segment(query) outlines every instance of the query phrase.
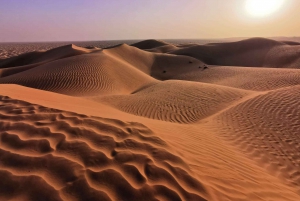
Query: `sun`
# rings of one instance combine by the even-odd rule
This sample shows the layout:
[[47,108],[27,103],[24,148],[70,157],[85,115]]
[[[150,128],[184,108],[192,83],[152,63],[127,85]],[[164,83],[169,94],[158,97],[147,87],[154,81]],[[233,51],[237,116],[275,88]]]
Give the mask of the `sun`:
[[275,12],[281,8],[285,1],[286,0],[246,0],[246,9],[248,13],[252,16],[257,17],[262,17],[267,16]]

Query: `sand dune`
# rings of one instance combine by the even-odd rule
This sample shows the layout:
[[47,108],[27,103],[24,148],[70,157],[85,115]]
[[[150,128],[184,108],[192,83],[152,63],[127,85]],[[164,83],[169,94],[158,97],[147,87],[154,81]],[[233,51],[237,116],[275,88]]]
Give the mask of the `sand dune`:
[[[130,95],[118,95],[101,98],[100,100],[123,111],[137,115],[160,120],[181,123],[189,123],[198,121],[203,118],[209,116],[227,106],[231,103],[240,99],[249,94],[249,92],[232,88],[201,83],[178,81],[166,81],[154,85]],[[98,101],[100,99],[94,98]]]
[[191,56],[200,60],[208,64],[215,65],[238,66],[263,66],[264,64],[265,55],[267,54],[270,49],[284,44],[274,40],[259,38],[254,38],[241,41],[225,43],[215,43],[204,45],[198,45],[180,49],[170,53],[181,55],[186,55]]
[[20,66],[37,63],[44,62],[48,62],[63,58],[69,57],[92,52],[92,50],[84,48],[82,48],[72,44],[73,45],[68,45],[56,48],[43,52],[44,51],[26,53],[21,55],[9,58],[5,60],[0,61],[0,68],[3,68]]
[[[2,70],[3,77],[0,81],[0,83],[12,83],[35,88],[71,95],[88,96],[92,96],[114,94],[128,94],[140,89],[159,82],[148,75],[152,75],[156,78],[160,78],[167,74],[177,73],[181,71],[186,72],[191,68],[196,69],[203,64],[192,57],[150,53],[124,44],[116,47],[94,52],[90,54],[85,54],[61,59],[31,68],[27,66],[11,68],[7,68]],[[30,70],[22,72],[25,68]],[[189,68],[184,68],[187,64]],[[55,54],[59,55],[60,51]],[[14,72],[17,74],[12,74]]]
[[122,63],[126,65],[130,65],[135,68],[136,68],[149,75],[150,75],[152,66],[154,62],[155,57],[154,54],[153,54],[146,52],[134,47],[132,47],[126,44],[122,44],[117,46],[103,50],[104,53],[116,59],[121,63]]
[[97,95],[130,93],[144,86],[155,82],[155,80],[131,65],[115,57],[111,56],[105,52],[97,52],[92,54],[88,54],[62,59],[44,64],[23,72],[2,78],[0,83],[14,83],[30,87],[72,95],[86,96]]
[[208,64],[213,65],[236,66],[261,67],[269,67],[292,68],[300,68],[299,56],[300,46],[298,45],[294,45],[292,46],[285,43],[269,39],[259,38],[253,38],[236,42],[222,43],[214,43],[205,45],[201,45],[193,46],[169,52],[169,53],[179,55],[185,55],[193,57],[198,59]]
[[298,45],[292,45],[294,46],[288,45],[282,45],[282,46],[271,49],[266,56],[264,66],[276,67],[279,68],[283,67],[292,68],[300,68],[300,57],[299,59],[300,51],[300,44]]
[[166,53],[177,50],[178,49],[180,49],[174,45],[168,44],[169,45],[165,45],[149,49],[145,49],[146,51],[158,53]]
[[[0,183],[1,189],[7,189],[1,192],[0,196],[7,199],[16,198],[13,192],[17,192],[17,198],[32,200],[46,198],[50,200],[74,199],[85,200],[140,200],[160,198],[166,200],[205,200],[205,189],[201,183],[191,175],[189,168],[182,158],[173,154],[167,144],[146,127],[137,123],[123,122],[118,120],[87,116],[36,105],[2,96],[1,100],[1,136],[0,163],[2,179]],[[32,190],[20,189],[17,185],[39,184],[39,187]]]
[[13,67],[3,68],[1,69],[0,67],[0,78],[3,77],[11,75],[25,71],[38,66],[44,64],[42,63],[37,63],[33,64],[30,64],[22,66]]
[[[91,163],[86,162],[99,155],[91,154],[81,146],[69,145],[67,151],[64,143],[86,142],[89,146],[97,152],[102,152],[109,157],[111,152],[109,148],[111,145],[108,140],[110,136],[120,143],[124,136],[137,141],[150,144],[151,146],[164,149],[179,159],[173,158],[166,163],[184,170],[202,185],[196,185],[189,180],[183,181],[187,174],[181,171],[174,175],[172,167],[166,164],[172,171],[168,170],[185,191],[201,196],[198,200],[203,198],[210,200],[298,200],[298,196],[291,187],[286,186],[277,178],[269,174],[239,153],[235,151],[234,147],[229,146],[219,138],[216,132],[198,124],[186,124],[182,125],[147,119],[112,110],[96,103],[92,103],[87,100],[75,98],[53,93],[16,86],[3,85],[0,93],[35,101],[50,106],[54,106],[70,110],[83,111],[89,115],[81,115],[77,113],[64,111],[3,97],[2,104],[5,110],[0,113],[6,118],[4,129],[13,128],[5,133],[13,134],[23,140],[33,140],[37,141],[46,138],[53,149],[46,149],[46,153],[39,154],[41,149],[17,145],[21,147],[21,151],[12,146],[13,140],[5,140],[6,146],[0,149],[8,150],[8,146],[16,153],[24,152],[27,160],[31,157],[39,158],[52,154],[54,158],[43,159],[58,165],[58,169],[67,170],[70,164],[76,163],[90,165],[90,169],[98,165],[102,167],[103,161]],[[131,193],[125,195],[111,182],[109,187],[102,186],[107,184],[105,178],[91,174],[96,181],[86,183],[78,174],[75,180],[67,183],[59,192],[60,199],[83,200],[87,198],[97,200],[106,200],[102,192],[107,193],[111,201],[123,196],[145,200],[150,199],[149,194],[140,195],[137,191],[128,191]],[[153,150],[149,153],[144,145],[131,143],[123,147],[116,148],[116,152],[129,150],[133,157],[123,163],[135,165],[140,172],[152,186],[160,182],[162,188],[166,187],[181,195],[182,190],[177,191],[172,185],[164,172],[156,173],[156,179],[152,180],[143,174],[144,169],[137,167],[142,164],[137,155],[145,155],[151,158],[152,154],[158,157],[164,164],[167,159],[164,152]],[[65,185],[57,180],[55,171],[46,166],[47,175],[43,174],[43,178],[49,185]],[[133,188],[138,189],[138,181],[131,176],[122,169],[113,168],[122,175]],[[16,170],[14,166],[5,169],[23,177],[32,176],[25,171],[31,167],[35,167],[31,162],[24,171]],[[156,193],[155,198],[161,200],[176,200],[174,194],[163,191],[164,197]],[[128,123],[122,119],[132,119],[150,127],[149,129],[139,123]],[[120,183],[121,189],[128,189],[127,184]],[[193,200],[189,197],[181,196],[179,200]],[[104,118],[94,117],[89,114],[101,114]],[[33,194],[35,196],[46,196],[42,192]],[[159,165],[154,158],[154,163],[160,168],[165,168],[165,166]],[[35,135],[28,134],[25,129],[30,129]],[[16,194],[8,195],[1,195],[6,198],[10,196],[15,198]],[[106,175],[115,175],[107,171],[101,171]],[[131,129],[134,133],[132,137],[127,136]],[[119,176],[114,176],[118,181],[124,181]],[[105,118],[114,116],[121,120]],[[28,196],[26,190],[21,196]],[[78,167],[73,165],[71,172]],[[20,124],[24,118],[28,119]],[[63,164],[68,167],[62,169]],[[59,145],[60,139],[64,142]],[[7,171],[3,174],[10,175]],[[8,184],[12,179],[7,179]],[[23,185],[23,180],[18,181]],[[148,186],[145,182],[142,186]],[[143,136],[149,137],[145,140]],[[65,160],[70,162],[65,164]],[[15,183],[12,188],[18,184]]]
[[168,43],[165,43],[167,42],[152,39],[150,40],[146,40],[135,43],[130,46],[132,46],[136,47],[140,49],[149,49],[156,48],[162,46],[168,45]]
[[122,44],[103,49],[90,45],[86,48],[69,45],[46,51],[28,53],[0,61],[0,200],[152,200],[170,201],[179,200],[209,200],[218,201],[231,200],[235,201],[261,200],[296,201],[300,199],[299,154],[300,110],[298,102],[300,94],[300,81],[298,45],[294,43],[283,42],[267,39],[255,38],[237,42],[209,44],[205,45],[187,44],[176,45],[154,40],[143,41],[132,45]]
[[99,48],[99,49],[108,47],[122,43],[126,42],[126,43],[130,44],[138,42],[138,40],[128,40],[122,41],[115,40],[111,41],[76,41],[70,42],[72,41],[66,42],[39,42],[17,43],[0,43],[0,60],[20,55],[26,53],[36,51],[40,52],[40,51],[44,52],[55,48],[73,44],[80,47],[84,47],[88,49],[95,49]]
[[199,69],[193,70],[189,72],[178,74],[174,74],[164,78],[167,79],[176,79],[185,80],[215,84],[232,87],[249,90],[256,91],[264,91],[277,89],[290,86],[299,85],[300,83],[300,74],[299,70],[295,69],[286,69],[264,68],[235,67],[227,66],[212,66],[206,69]]
[[299,167],[300,155],[299,139],[300,123],[300,110],[298,101],[300,96],[300,86],[293,86],[265,93],[235,106],[215,117],[213,123],[213,127],[220,124],[218,131],[223,136],[241,149],[245,153],[258,162],[261,166],[266,168],[270,173],[283,179],[288,183],[296,187],[300,193],[300,171]]
[[300,43],[295,41],[280,41],[282,42],[289,45],[300,45]]

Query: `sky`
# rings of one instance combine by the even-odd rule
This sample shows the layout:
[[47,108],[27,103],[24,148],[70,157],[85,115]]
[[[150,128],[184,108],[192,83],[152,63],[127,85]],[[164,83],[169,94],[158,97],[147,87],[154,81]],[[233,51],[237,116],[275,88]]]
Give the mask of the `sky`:
[[247,0],[0,0],[0,42],[25,42],[48,41],[80,41],[103,40],[146,39],[207,39],[241,37],[249,37],[300,36],[300,0],[285,0],[282,6],[274,13],[270,15],[262,17],[253,17],[247,11],[245,5]]

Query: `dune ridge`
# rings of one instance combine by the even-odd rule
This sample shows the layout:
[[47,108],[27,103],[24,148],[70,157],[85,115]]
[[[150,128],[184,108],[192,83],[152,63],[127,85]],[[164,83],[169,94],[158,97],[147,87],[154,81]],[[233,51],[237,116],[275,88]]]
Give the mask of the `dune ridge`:
[[170,54],[183,55],[191,56],[211,65],[234,66],[259,67],[266,67],[289,68],[300,68],[299,55],[300,46],[296,45],[292,46],[285,43],[269,39],[261,38],[253,38],[235,42],[223,43],[215,43],[204,45],[198,45],[185,48],[169,52]]
[[39,51],[31,52],[20,55],[13,57],[0,61],[0,68],[3,68],[20,66],[37,63],[49,62],[63,58],[74,56],[78,55],[92,52],[92,50],[76,46],[76,45],[71,44],[65,46],[59,47],[45,51]]
[[[72,95],[87,96],[104,94],[125,93],[129,93],[136,90],[141,87],[155,82],[155,80],[146,74],[142,73],[141,71],[129,64],[119,60],[103,52],[98,52],[91,54],[86,54],[58,60],[41,65],[23,72],[18,73],[2,78],[0,82],[3,83],[15,83],[30,87]],[[135,80],[129,79],[135,76]]]
[[135,43],[130,46],[132,46],[136,47],[140,49],[149,49],[156,48],[162,46],[167,45],[169,44],[163,41],[152,39],[148,39],[150,40],[146,40]]
[[2,70],[3,77],[0,82],[4,84],[12,83],[39,89],[47,90],[70,95],[89,96],[120,94],[129,94],[141,88],[143,88],[158,82],[155,78],[161,78],[165,72],[172,73],[171,69],[178,69],[186,72],[186,68],[182,68],[185,64],[189,64],[190,68],[196,69],[204,63],[187,56],[166,55],[157,53],[149,53],[140,49],[123,44],[115,47],[91,53],[60,59],[37,66],[8,68]]

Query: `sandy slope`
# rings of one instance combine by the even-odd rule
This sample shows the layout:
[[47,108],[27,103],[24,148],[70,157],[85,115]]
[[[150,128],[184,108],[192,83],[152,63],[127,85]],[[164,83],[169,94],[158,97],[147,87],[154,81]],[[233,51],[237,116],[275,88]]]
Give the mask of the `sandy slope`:
[[[298,68],[298,45],[264,39],[250,39],[239,42],[201,46],[192,44],[176,46],[161,41],[149,40],[129,46],[124,44],[102,50],[91,48],[78,48],[70,45],[34,55],[30,60],[24,59],[24,55],[14,58],[18,66],[11,65],[0,70],[0,177],[0,200],[176,200],[300,200],[299,148],[298,135],[300,131],[300,110],[298,102],[300,91],[300,73],[298,69],[286,69],[286,67]],[[228,67],[229,63],[247,65],[258,64],[257,67]],[[223,66],[204,66],[212,58]],[[277,68],[261,68],[266,64],[278,64]],[[4,60],[7,64],[13,60]]]
[[178,49],[180,49],[174,45],[168,44],[166,45],[165,45],[149,49],[145,49],[146,51],[160,53],[166,53],[177,50]]
[[171,81],[171,80],[155,84],[145,89],[129,95],[118,95],[93,98],[96,100],[100,100],[123,111],[137,115],[160,120],[181,123],[187,123],[196,122],[212,114],[249,94],[249,92],[232,88],[201,83],[178,81]]
[[300,107],[299,103],[300,93],[300,85],[298,85],[268,92],[241,103],[216,116],[210,124],[214,127],[218,125],[216,132],[220,132],[222,137],[223,136],[241,149],[245,153],[258,162],[260,166],[265,167],[270,173],[283,179],[291,185],[295,186],[300,193],[300,171],[299,167],[300,157],[300,144],[299,140],[300,122]]
[[[36,127],[50,128],[50,132],[58,132],[52,128],[64,121],[70,123],[71,121],[72,130],[66,123],[58,133],[63,133],[68,137],[73,136],[77,138],[66,138],[67,141],[88,141],[89,145],[95,141],[90,141],[83,136],[93,136],[89,131],[89,135],[82,135],[83,130],[88,129],[95,124],[88,123],[85,127],[84,123],[77,122],[81,119],[93,119],[98,122],[101,120],[107,123],[113,124],[125,131],[129,125],[116,120],[111,120],[111,117],[117,117],[122,121],[130,119],[135,122],[140,122],[148,127],[152,131],[150,136],[155,136],[165,141],[168,145],[168,151],[185,161],[188,166],[184,168],[190,168],[189,175],[202,184],[205,190],[197,186],[197,193],[209,200],[265,200],[269,199],[276,200],[297,200],[297,194],[294,193],[292,188],[285,186],[279,179],[268,174],[261,168],[243,156],[218,138],[218,135],[197,124],[191,125],[181,125],[147,119],[122,113],[97,103],[92,103],[87,100],[75,98],[33,89],[10,85],[3,85],[0,90],[1,94],[6,94],[16,98],[21,97],[26,100],[33,101],[49,107],[42,107],[36,104],[31,104],[5,98],[8,106],[12,109],[5,108],[10,111],[1,113],[10,113],[6,120],[11,122],[10,125],[15,125],[18,118],[34,119],[34,122],[30,123],[31,120],[25,122]],[[93,190],[95,186],[87,186],[83,188],[84,182],[81,180],[75,184],[71,183],[70,189],[67,193],[59,191],[59,195],[64,199],[64,195],[72,200],[76,197],[80,200],[85,200],[80,196],[88,197],[94,195]],[[84,111],[88,115],[80,115],[69,112],[50,109],[52,106],[80,112]],[[106,140],[102,136],[105,132],[113,133],[114,129],[110,127],[103,131],[96,131],[99,139]],[[78,154],[72,155],[72,151],[69,155],[63,155],[66,160],[73,159],[80,163],[80,159],[75,158]],[[96,114],[104,117],[106,119],[89,117]],[[102,150],[103,145],[98,147],[91,145],[97,151]],[[38,191],[42,194],[33,193],[34,196],[45,196],[42,191]],[[165,174],[156,175],[162,179],[166,178]],[[140,147],[135,153],[144,153]],[[20,192],[19,196],[27,196],[25,192]],[[29,106],[17,106],[16,104],[24,104]],[[48,118],[53,118],[50,122],[44,120]],[[26,135],[16,129],[16,133]],[[75,185],[79,185],[81,190],[77,190]],[[117,200],[114,196],[110,196],[111,200]],[[44,137],[38,137],[37,139],[50,138],[46,136]],[[97,191],[103,191],[103,188],[96,188]],[[161,200],[172,200],[175,198],[166,199],[158,198]],[[183,185],[185,189],[190,189],[187,185]],[[28,134],[26,140],[32,137]],[[79,127],[76,132],[71,131]],[[49,175],[55,177],[51,171]],[[120,191],[111,190],[111,193]],[[24,151],[27,156],[29,151]],[[169,186],[169,182],[163,184]],[[54,152],[59,148],[55,147]],[[43,177],[49,182],[47,177]],[[130,177],[125,177],[130,181]],[[27,174],[22,173],[23,177]],[[35,110],[32,107],[39,108]],[[34,123],[38,121],[42,123]],[[35,140],[37,136],[33,136]],[[57,143],[53,138],[54,143]],[[23,114],[19,111],[22,110]],[[39,121],[40,118],[44,119]]]
[[[9,199],[17,195],[19,199],[29,199],[34,200],[43,199],[56,200],[69,199],[92,200],[152,200],[156,197],[171,200],[204,200],[201,195],[206,191],[202,184],[190,175],[188,165],[179,157],[174,155],[166,143],[146,127],[138,123],[123,122],[119,120],[93,117],[49,108],[1,96],[1,136],[0,163],[2,179],[0,183],[1,189],[8,189],[0,194],[1,198]],[[32,184],[38,184],[39,188],[24,189],[17,186]]]
[[176,74],[164,77],[164,79],[177,79],[208,83],[232,87],[249,90],[256,91],[265,91],[277,89],[284,87],[292,86],[300,84],[300,75],[299,70],[295,69],[259,68],[240,67],[222,66],[212,66],[206,69],[199,69],[184,73]]
[[[111,56],[102,51],[91,54],[86,54],[62,59],[38,66],[29,70],[2,78],[0,82],[5,83],[16,83],[34,88],[37,88],[62,93],[72,95],[97,95],[130,93],[145,85],[155,83],[154,79],[139,70],[130,64],[124,62],[116,57]],[[133,77],[136,79],[131,79]]]

